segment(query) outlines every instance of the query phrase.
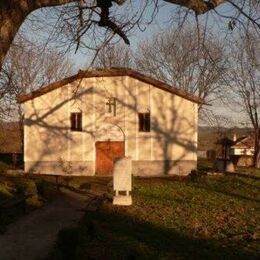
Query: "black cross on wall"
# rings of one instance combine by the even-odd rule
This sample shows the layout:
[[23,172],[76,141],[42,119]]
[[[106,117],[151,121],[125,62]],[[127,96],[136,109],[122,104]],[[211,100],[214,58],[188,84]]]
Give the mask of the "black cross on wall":
[[113,115],[116,116],[116,98],[114,97],[110,97],[106,103],[106,104],[108,107],[108,113],[112,113],[113,111]]

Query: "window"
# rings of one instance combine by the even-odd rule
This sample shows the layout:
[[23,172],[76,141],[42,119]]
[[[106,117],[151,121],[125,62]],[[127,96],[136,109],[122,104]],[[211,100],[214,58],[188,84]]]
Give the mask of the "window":
[[80,112],[73,112],[75,113],[71,113],[71,131],[82,131],[82,113]]
[[139,131],[142,132],[150,132],[150,113],[141,113],[137,114],[139,115]]

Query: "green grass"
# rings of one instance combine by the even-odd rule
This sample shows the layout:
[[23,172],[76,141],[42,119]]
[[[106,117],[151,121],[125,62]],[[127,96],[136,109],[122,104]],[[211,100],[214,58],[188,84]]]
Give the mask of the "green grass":
[[199,171],[212,171],[213,169],[213,162],[211,161],[209,161],[205,159],[199,159],[198,163],[197,168]]
[[236,168],[236,171],[244,175],[247,175],[255,177],[260,178],[260,169],[252,167],[248,167],[240,166]]
[[[110,202],[105,203],[97,212],[88,213],[78,229],[78,245],[74,245],[75,255],[74,259],[166,259],[224,259],[252,259],[257,258],[257,254],[260,250],[260,231],[259,227],[260,219],[259,211],[260,193],[260,180],[250,178],[234,176],[211,176],[202,178],[195,182],[183,179],[139,179],[135,180],[135,188],[133,192],[133,207],[113,207]],[[67,259],[61,256],[57,259]]]

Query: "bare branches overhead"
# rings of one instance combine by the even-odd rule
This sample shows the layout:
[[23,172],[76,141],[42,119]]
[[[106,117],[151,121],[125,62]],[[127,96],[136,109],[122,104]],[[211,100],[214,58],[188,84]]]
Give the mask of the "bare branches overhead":
[[8,54],[0,74],[0,119],[4,119],[17,118],[17,112],[21,108],[17,106],[16,97],[21,94],[25,94],[26,92],[30,92],[42,86],[64,78],[72,73],[72,64],[67,58],[57,52],[53,49],[50,49],[42,54],[38,52],[39,46],[31,42],[18,34]]
[[[119,25],[109,17],[109,10],[112,5],[112,3],[116,3],[118,5],[122,5],[126,0],[104,0],[100,1],[88,0],[1,0],[0,5],[0,70],[7,52],[17,32],[21,25],[29,14],[35,10],[40,8],[60,6],[67,4],[70,8],[72,4],[76,4],[80,3],[79,8],[81,14],[86,9],[91,10],[95,14],[100,16],[100,20],[91,20],[89,16],[86,18],[92,22],[87,24],[87,28],[91,25],[96,23],[100,26],[105,27],[110,30],[122,37],[125,42],[129,45],[129,41],[126,36],[122,29],[123,25]],[[83,15],[78,15],[73,17],[76,19],[82,18],[81,22],[83,25]],[[99,13],[98,9],[102,10]]]
[[207,1],[203,0],[163,0],[163,1],[178,5],[192,10],[197,14],[203,14],[209,11],[226,2],[226,0],[211,0]]
[[128,39],[125,34],[119,26],[109,18],[109,10],[112,6],[112,1],[110,0],[97,0],[97,7],[99,7],[101,9],[100,18],[98,25],[102,27],[107,27],[113,31],[117,34],[123,39],[125,43],[129,45],[130,43]]
[[[0,0],[0,69],[9,48],[18,30],[29,14],[38,9],[46,10],[47,7],[56,7],[46,11],[50,13],[60,9],[60,15],[53,24],[52,30],[59,34],[55,38],[62,37],[63,44],[69,48],[73,45],[76,50],[81,47],[89,49],[96,49],[106,45],[114,36],[119,36],[127,44],[131,43],[128,38],[130,33],[136,28],[143,30],[145,26],[152,22],[161,6],[168,5],[173,11],[177,9],[186,12],[194,17],[194,12],[196,16],[206,14],[211,16],[216,15],[220,18],[226,19],[230,26],[225,27],[232,30],[240,23],[247,28],[249,23],[260,29],[260,2],[257,0]],[[219,12],[219,6],[225,6],[230,7],[231,13],[223,12]],[[44,28],[44,23],[49,23],[47,15],[42,25]],[[168,17],[169,21],[173,17]],[[90,43],[86,43],[86,38]],[[67,37],[66,43],[64,40]]]
[[103,68],[110,68],[115,67],[128,68],[133,67],[133,57],[128,46],[122,44],[112,45],[109,44],[102,49],[101,49],[97,56],[96,60],[94,62],[94,67]]
[[[225,71],[225,66],[223,48],[222,44],[215,38],[205,32],[198,36],[195,28],[190,28],[179,31],[171,31],[158,34],[154,36],[152,40],[143,43],[139,45],[138,52],[135,58],[136,65],[139,70],[145,73],[170,84],[178,88],[198,96],[206,102],[212,101],[219,88],[219,83]],[[204,38],[204,42],[198,40],[199,37]]]

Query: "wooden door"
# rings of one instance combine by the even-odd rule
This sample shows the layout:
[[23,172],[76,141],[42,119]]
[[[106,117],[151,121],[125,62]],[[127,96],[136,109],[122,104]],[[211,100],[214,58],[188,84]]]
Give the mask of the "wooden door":
[[124,142],[108,141],[104,141],[106,142],[96,142],[96,174],[99,175],[111,175],[113,171],[113,162],[115,158],[119,158],[124,156]]

